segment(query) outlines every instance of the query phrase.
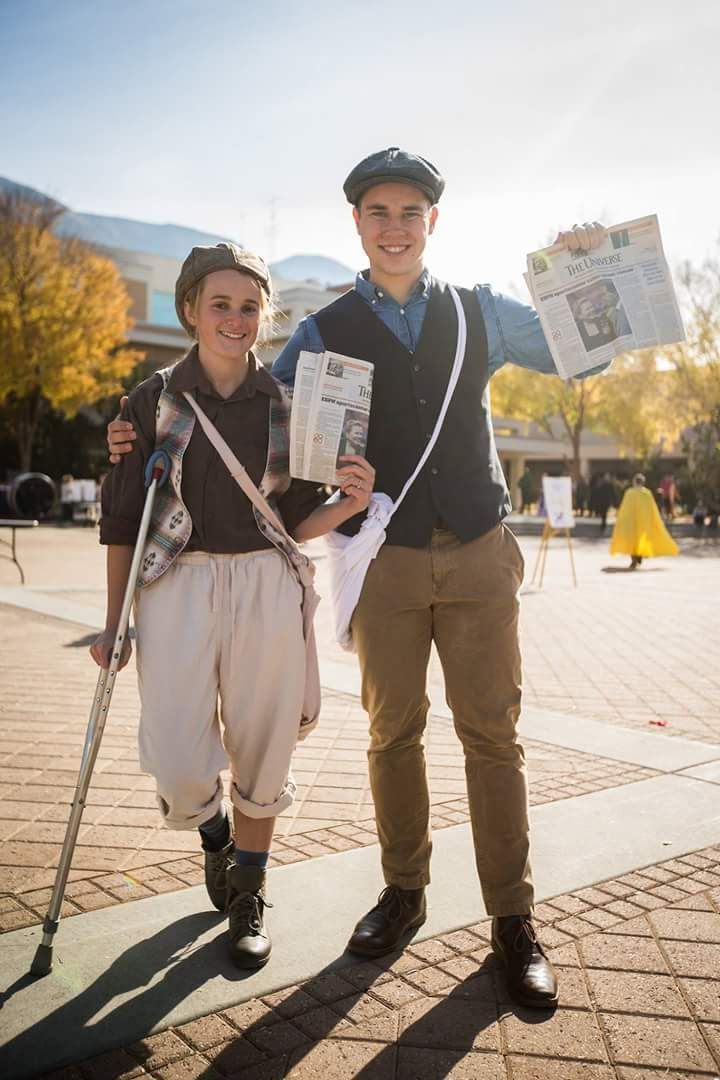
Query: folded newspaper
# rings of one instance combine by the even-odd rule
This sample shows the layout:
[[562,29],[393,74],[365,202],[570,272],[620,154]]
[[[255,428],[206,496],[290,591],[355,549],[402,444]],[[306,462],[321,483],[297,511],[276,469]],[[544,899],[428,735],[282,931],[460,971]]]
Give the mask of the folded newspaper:
[[558,372],[566,379],[608,362],[623,352],[685,341],[685,333],[668,265],[664,254],[657,216],[653,215],[611,227],[603,244],[589,252],[572,252],[560,244],[528,254],[526,280]]
[[290,476],[336,486],[338,482],[336,471],[343,463],[338,460],[344,454],[365,454],[372,392],[373,363],[331,352],[315,353],[301,350],[297,364],[291,414],[290,435]]

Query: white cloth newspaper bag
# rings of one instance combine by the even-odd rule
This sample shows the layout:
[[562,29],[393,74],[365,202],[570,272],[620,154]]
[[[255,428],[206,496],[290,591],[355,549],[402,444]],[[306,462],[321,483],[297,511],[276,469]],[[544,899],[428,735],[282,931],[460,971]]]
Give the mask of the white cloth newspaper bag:
[[[465,314],[458,293],[452,286],[448,286],[456,311],[458,323],[456,350],[447,388],[434,430],[414,471],[407,481],[395,502],[385,493],[373,493],[366,518],[357,534],[351,538],[336,530],[325,536],[329,566],[330,586],[336,640],[345,651],[356,651],[352,638],[351,619],[360,597],[367,570],[386,539],[386,530],[390,520],[401,504],[410,488],[424,466],[436,443],[461,372],[465,352],[467,332]],[[340,499],[337,492],[332,499]]]

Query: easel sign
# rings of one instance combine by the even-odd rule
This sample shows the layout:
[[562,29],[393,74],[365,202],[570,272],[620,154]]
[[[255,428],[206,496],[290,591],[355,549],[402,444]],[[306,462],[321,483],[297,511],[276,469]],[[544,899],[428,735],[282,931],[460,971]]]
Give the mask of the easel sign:
[[565,534],[567,543],[574,585],[577,586],[577,580],[570,531],[574,526],[574,518],[572,502],[572,489],[571,478],[567,476],[559,477],[543,476],[542,481],[544,503],[547,515],[531,583],[533,585],[540,570],[539,587],[542,587],[550,539],[561,532]]
[[574,516],[573,512],[571,478],[567,476],[554,477],[544,476],[542,480],[544,500],[546,509],[548,522],[552,529],[568,529],[574,527]]

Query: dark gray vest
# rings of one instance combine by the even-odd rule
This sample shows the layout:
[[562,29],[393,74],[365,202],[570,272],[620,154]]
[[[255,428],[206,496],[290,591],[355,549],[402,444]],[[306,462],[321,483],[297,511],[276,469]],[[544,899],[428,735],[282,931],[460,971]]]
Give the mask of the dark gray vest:
[[[414,353],[409,352],[353,289],[314,315],[325,348],[374,363],[373,393],[366,455],[377,471],[376,489],[396,498],[407,478],[411,475],[432,432],[443,401],[455,351],[457,322],[453,301],[445,284],[434,279],[419,341]],[[441,521],[465,543],[494,528],[510,510],[509,498],[493,439],[488,389],[488,347],[483,317],[474,292],[461,289],[460,294],[467,321],[468,336],[463,369],[434,451],[389,526],[387,544],[420,547],[428,545],[433,528]],[[357,515],[340,527],[349,536],[357,532],[365,515]]]

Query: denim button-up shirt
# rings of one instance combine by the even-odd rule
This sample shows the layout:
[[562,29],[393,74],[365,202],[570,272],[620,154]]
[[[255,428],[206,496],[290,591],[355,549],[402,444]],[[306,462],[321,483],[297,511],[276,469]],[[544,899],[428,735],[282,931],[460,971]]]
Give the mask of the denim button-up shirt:
[[[542,373],[555,373],[556,369],[546,342],[536,310],[522,302],[495,291],[488,285],[476,285],[474,290],[484,318],[488,342],[489,370],[491,375],[508,362]],[[425,269],[408,300],[402,305],[361,273],[356,276],[355,290],[406,348],[411,352],[415,350],[422,328],[430,293],[431,275]],[[302,320],[273,364],[272,373],[288,386],[293,384],[299,351],[323,352],[325,347],[315,319],[310,314]],[[601,365],[588,374],[603,370],[608,365]]]

